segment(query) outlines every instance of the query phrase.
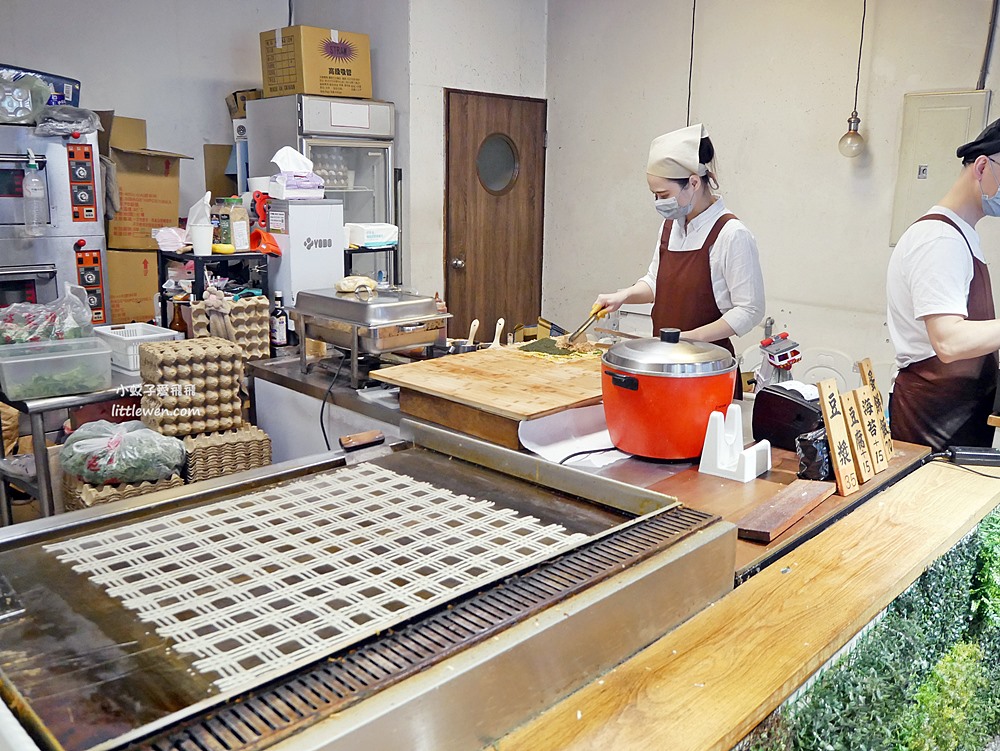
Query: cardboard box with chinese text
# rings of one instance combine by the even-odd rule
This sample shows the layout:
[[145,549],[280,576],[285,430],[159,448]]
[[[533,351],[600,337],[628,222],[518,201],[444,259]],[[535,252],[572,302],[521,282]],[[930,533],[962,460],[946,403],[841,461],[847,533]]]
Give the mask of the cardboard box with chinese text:
[[179,160],[192,158],[178,153],[147,149],[145,120],[118,116],[111,111],[98,112],[104,131],[99,133],[100,153],[115,162],[121,209],[107,224],[107,244],[109,248],[130,249],[156,249],[157,245],[151,234],[153,229],[166,226],[177,226],[179,214]]
[[294,94],[306,94],[335,97],[372,98],[372,86],[369,36],[365,34],[308,26],[293,26],[259,33],[264,98]]

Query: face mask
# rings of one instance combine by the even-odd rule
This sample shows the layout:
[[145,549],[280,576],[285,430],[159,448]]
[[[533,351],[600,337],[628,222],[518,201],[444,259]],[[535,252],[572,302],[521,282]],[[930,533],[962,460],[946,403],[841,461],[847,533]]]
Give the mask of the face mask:
[[691,211],[693,201],[683,206],[680,205],[677,197],[660,199],[658,198],[654,199],[654,205],[658,213],[666,220],[677,220],[686,217]]
[[[998,190],[992,197],[985,195],[980,182],[980,189],[982,194],[981,198],[983,211],[986,216],[996,217],[1000,216],[1000,181],[997,181],[998,185]],[[990,170],[996,182],[996,176],[993,167],[993,163],[990,158],[989,163]]]

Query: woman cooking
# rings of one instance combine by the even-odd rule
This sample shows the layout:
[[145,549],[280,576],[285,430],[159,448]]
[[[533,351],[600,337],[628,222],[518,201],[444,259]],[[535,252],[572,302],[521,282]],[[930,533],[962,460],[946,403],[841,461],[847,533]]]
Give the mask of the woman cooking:
[[[646,172],[655,207],[664,220],[647,274],[628,288],[599,295],[594,303],[610,314],[624,304],[653,303],[652,318],[654,333],[665,327],[680,328],[682,338],[715,343],[736,354],[730,337],[745,335],[764,317],[764,286],[755,239],[743,223],[727,211],[722,198],[711,191],[719,186],[710,167],[716,153],[703,125],[697,124],[657,137],[651,144]],[[737,399],[743,395],[737,378]]]

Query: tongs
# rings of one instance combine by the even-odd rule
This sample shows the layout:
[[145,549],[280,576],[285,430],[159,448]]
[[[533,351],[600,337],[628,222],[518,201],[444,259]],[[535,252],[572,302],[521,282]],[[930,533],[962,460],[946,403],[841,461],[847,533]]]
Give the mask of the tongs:
[[597,320],[608,315],[608,310],[599,303],[595,303],[592,307],[590,314],[586,321],[567,338],[567,343],[572,343],[578,338]]

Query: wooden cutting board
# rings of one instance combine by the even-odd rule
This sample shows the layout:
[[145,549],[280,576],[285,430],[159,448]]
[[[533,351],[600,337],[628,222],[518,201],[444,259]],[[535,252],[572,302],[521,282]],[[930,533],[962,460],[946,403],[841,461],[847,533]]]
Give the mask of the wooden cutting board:
[[518,423],[570,408],[595,404],[601,401],[601,358],[598,354],[588,357],[574,357],[563,360],[519,352],[516,348],[501,347],[421,361],[372,371],[371,377],[400,387],[400,406],[402,412],[419,417],[514,448],[521,447],[517,438]]

